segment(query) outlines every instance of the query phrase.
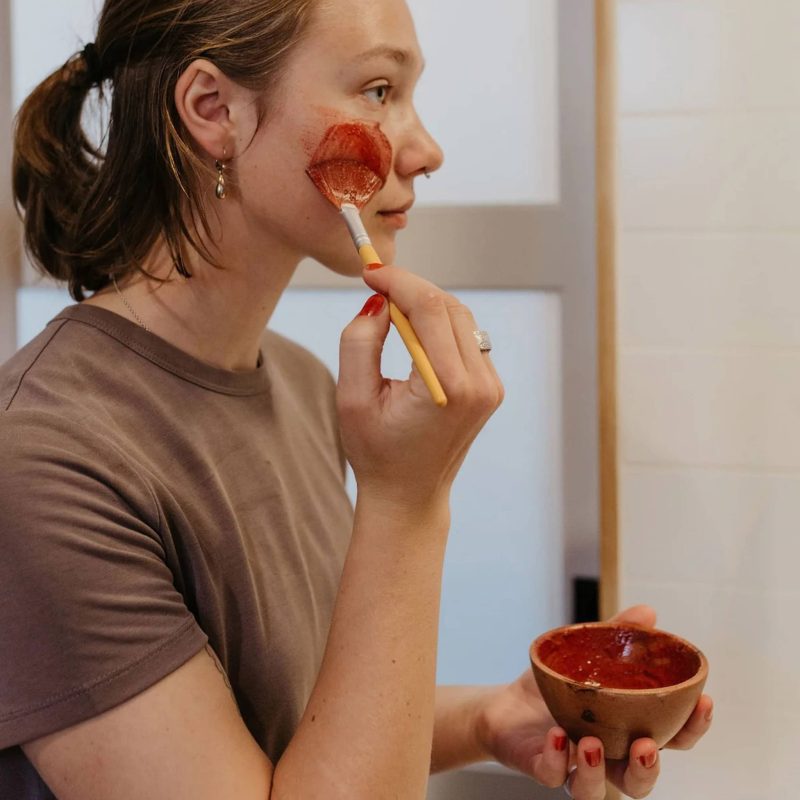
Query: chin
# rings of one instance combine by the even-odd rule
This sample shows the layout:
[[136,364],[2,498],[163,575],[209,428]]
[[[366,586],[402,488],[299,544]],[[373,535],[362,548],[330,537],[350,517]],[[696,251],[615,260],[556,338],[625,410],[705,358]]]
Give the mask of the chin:
[[[363,271],[363,264],[348,235],[345,248],[337,247],[327,252],[310,253],[311,257],[335,273],[347,277],[360,278]],[[396,254],[396,237],[370,233],[373,245],[385,264],[393,264]]]

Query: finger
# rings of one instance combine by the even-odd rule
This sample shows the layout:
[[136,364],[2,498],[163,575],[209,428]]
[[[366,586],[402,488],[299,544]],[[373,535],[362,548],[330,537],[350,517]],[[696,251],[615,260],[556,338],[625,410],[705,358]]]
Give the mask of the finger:
[[562,785],[567,775],[569,764],[569,742],[566,732],[562,729],[557,727],[550,730],[547,734],[542,752],[535,757],[533,776],[542,785],[549,788],[556,788]]
[[650,794],[656,783],[660,770],[660,760],[657,745],[652,739],[638,739],[631,747],[629,760],[609,761],[606,766],[608,780],[627,796],[636,800],[643,798]]
[[586,737],[578,744],[577,767],[570,777],[568,788],[575,800],[604,800],[606,793],[606,782],[602,743],[596,737]]
[[388,297],[409,319],[448,397],[454,399],[465,391],[467,379],[465,367],[456,341],[447,307],[448,295],[431,283],[397,267],[385,266],[376,270],[365,270],[363,279],[375,290]]
[[626,622],[640,625],[651,628],[656,626],[656,612],[652,607],[645,605],[637,605],[624,610],[613,616],[609,621],[612,622]]
[[381,356],[385,340],[389,330],[388,302],[381,295],[375,295],[369,299],[360,313],[343,331],[340,342],[340,359],[338,389],[338,402],[341,410],[350,408],[357,409],[378,399],[383,383],[381,372]]
[[478,327],[473,314],[469,308],[454,297],[445,302],[449,314],[459,350],[466,367],[471,373],[483,374],[487,371],[486,362],[487,360],[481,352],[475,334]]
[[458,347],[464,364],[468,373],[479,381],[485,388],[489,405],[493,410],[501,403],[504,397],[504,388],[487,353],[481,351],[475,332],[478,330],[478,325],[470,309],[453,297],[446,301],[448,311]]
[[713,718],[713,700],[707,695],[703,695],[700,699],[691,716],[684,726],[666,746],[671,749],[684,750],[690,749],[707,733],[711,726]]

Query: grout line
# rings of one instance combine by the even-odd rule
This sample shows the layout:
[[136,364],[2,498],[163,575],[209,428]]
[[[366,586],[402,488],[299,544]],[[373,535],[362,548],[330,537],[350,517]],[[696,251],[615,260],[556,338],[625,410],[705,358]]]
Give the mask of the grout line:
[[743,227],[701,227],[695,228],[676,226],[664,226],[623,225],[619,229],[621,235],[670,235],[679,234],[685,236],[696,236],[701,237],[715,235],[739,236],[744,235],[777,236],[800,236],[800,226],[792,227],[769,228]]
[[663,109],[632,111],[620,111],[619,116],[620,120],[679,118],[707,118],[717,116],[723,117],[730,116],[787,115],[800,115],[800,106],[763,106],[765,107],[731,108]]
[[664,345],[634,345],[620,342],[618,346],[621,354],[634,355],[652,355],[661,356],[668,355],[685,356],[689,355],[722,357],[739,356],[800,356],[800,344],[779,346],[771,345],[739,345],[698,347],[694,345],[690,346]]
[[679,234],[684,237],[704,238],[719,237],[727,237],[732,238],[746,236],[775,238],[779,236],[792,238],[800,237],[800,227],[794,228],[749,228],[745,227],[737,228],[696,228],[632,226],[620,228],[621,234],[629,236],[672,236]]
[[795,477],[800,478],[800,466],[796,467],[762,466],[756,465],[736,464],[677,462],[649,462],[623,459],[621,465],[622,469],[629,468],[658,472],[718,472],[763,477]]

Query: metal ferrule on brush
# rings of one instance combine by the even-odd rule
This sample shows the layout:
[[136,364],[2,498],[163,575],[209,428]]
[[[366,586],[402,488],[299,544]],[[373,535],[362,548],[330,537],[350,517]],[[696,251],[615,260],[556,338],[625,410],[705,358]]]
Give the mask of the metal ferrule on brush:
[[359,250],[366,245],[371,245],[371,241],[363,223],[360,213],[357,207],[350,203],[344,203],[341,208],[341,212],[344,218],[354,243]]

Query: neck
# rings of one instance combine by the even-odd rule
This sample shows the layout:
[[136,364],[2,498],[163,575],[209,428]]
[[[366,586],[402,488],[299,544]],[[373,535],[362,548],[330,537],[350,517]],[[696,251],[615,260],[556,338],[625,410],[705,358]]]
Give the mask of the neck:
[[256,367],[262,335],[299,262],[299,255],[286,253],[266,259],[252,251],[240,251],[235,257],[219,258],[225,269],[216,268],[192,252],[189,268],[193,278],[187,279],[177,274],[165,246],[158,246],[142,265],[147,272],[168,282],[162,283],[137,273],[119,284],[121,295],[110,287],[92,296],[86,303],[103,307],[140,324],[174,346],[207,363],[219,368],[236,371],[252,370]]

